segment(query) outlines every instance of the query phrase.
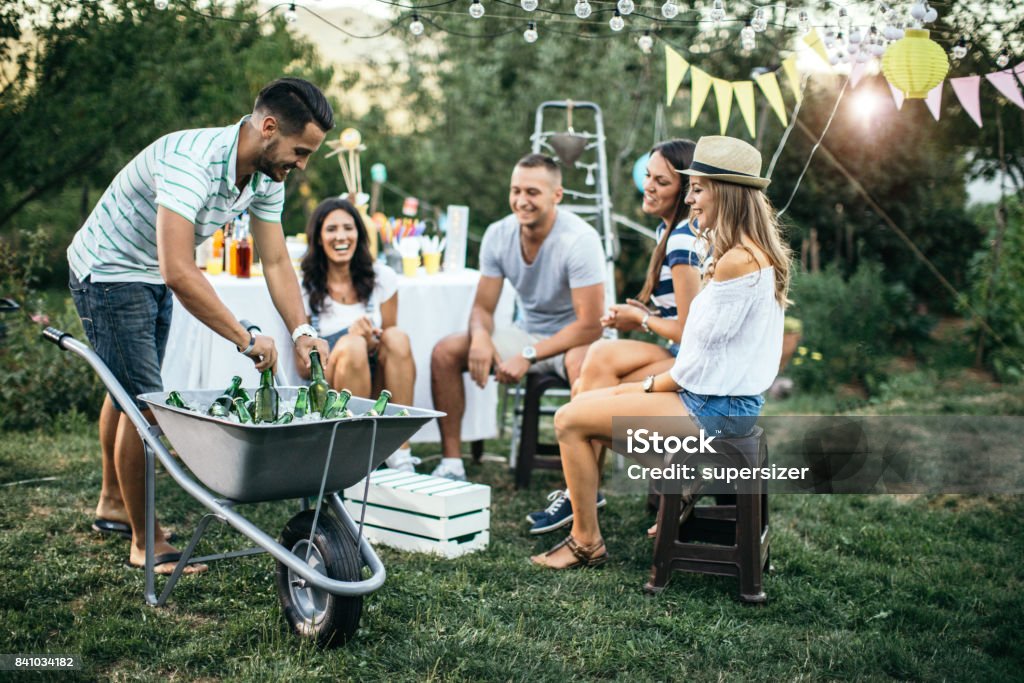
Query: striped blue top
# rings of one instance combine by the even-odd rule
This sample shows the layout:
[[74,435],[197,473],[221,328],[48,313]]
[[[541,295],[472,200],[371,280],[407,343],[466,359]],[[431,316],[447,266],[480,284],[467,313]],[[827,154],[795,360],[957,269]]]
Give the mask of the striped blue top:
[[195,244],[199,245],[219,228],[247,209],[256,217],[269,223],[280,223],[284,202],[284,185],[257,171],[241,191],[236,186],[237,147],[240,129],[250,117],[243,117],[238,123],[226,127],[179,131],[163,136],[142,151],[118,173],[72,241],[67,251],[70,267],[81,281],[88,276],[95,282],[125,281],[161,284],[156,242],[156,206],[162,206],[194,224]]
[[[706,251],[704,242],[696,238],[686,220],[675,227],[669,236],[664,260],[662,264],[658,283],[651,297],[650,307],[656,310],[658,316],[668,319],[676,319],[678,314],[671,269],[678,265],[690,265],[703,271]],[[656,230],[656,241],[660,242],[666,228],[663,221]]]

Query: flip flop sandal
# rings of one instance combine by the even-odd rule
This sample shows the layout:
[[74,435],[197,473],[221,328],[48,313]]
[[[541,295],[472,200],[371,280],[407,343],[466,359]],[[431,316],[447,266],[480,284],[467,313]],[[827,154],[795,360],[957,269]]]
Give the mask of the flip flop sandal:
[[[182,557],[182,552],[169,552],[156,555],[154,558],[154,567],[164,564],[171,563],[177,563]],[[144,570],[146,564],[138,565],[131,563],[130,558],[125,564],[126,568]]]
[[[132,534],[130,526],[126,523],[96,518],[90,528],[96,532],[105,535],[117,535],[127,540],[131,540]],[[174,543],[177,539],[175,532],[169,532],[165,534],[165,540],[169,543]]]

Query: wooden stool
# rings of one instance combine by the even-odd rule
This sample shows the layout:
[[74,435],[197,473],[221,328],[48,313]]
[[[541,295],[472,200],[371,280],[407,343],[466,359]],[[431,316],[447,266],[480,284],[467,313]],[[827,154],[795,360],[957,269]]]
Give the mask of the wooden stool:
[[[644,587],[645,592],[658,593],[666,587],[673,570],[739,577],[739,599],[749,603],[764,603],[767,599],[762,583],[763,572],[769,561],[770,531],[768,523],[768,499],[766,482],[762,480],[756,485],[756,492],[731,495],[716,495],[716,505],[696,506],[696,500],[677,493],[661,494],[658,515],[658,531],[654,547],[654,558],[649,580]],[[721,465],[736,467],[758,467],[767,462],[767,447],[760,427],[749,436],[737,439],[714,439]]]
[[[526,375],[526,385],[522,403],[519,441],[515,470],[515,484],[517,489],[529,487],[533,468],[562,470],[559,447],[557,443],[539,443],[539,423],[541,415],[554,415],[554,409],[541,407],[541,400],[545,392],[552,389],[569,390],[569,385],[556,373],[531,373]],[[538,458],[537,456],[556,456]]]

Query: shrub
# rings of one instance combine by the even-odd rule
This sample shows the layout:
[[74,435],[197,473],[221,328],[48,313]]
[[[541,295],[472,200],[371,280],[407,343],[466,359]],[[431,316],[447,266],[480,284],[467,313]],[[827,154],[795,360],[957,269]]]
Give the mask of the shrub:
[[820,353],[820,360],[798,364],[791,363],[787,372],[804,390],[815,391],[833,389],[839,384],[856,383],[871,391],[885,378],[885,363],[890,356],[911,352],[915,345],[925,340],[933,321],[915,312],[913,299],[905,285],[885,283],[881,264],[864,261],[847,281],[834,266],[818,274],[796,273],[790,295],[795,303],[790,314],[803,322],[802,346],[808,350],[807,355]]
[[[1019,198],[1011,198],[1006,202],[1005,229],[997,251],[1000,228],[997,221],[993,221],[983,249],[976,253],[971,261],[970,271],[972,286],[969,298],[970,306],[1000,338],[995,338],[986,332],[983,353],[984,360],[1000,380],[1020,382],[1024,377],[1024,289],[1020,286],[1024,279],[1024,208]],[[976,336],[981,334],[983,328],[976,321],[972,328]],[[993,207],[978,208],[978,214],[989,214]]]
[[38,278],[46,272],[45,256],[49,241],[43,229],[22,235],[24,247],[20,253],[0,240],[0,296],[13,299],[21,305],[21,310],[3,318],[8,333],[0,346],[0,429],[29,429],[47,426],[58,426],[81,420],[79,416],[98,417],[104,390],[97,376],[78,358],[61,351],[41,338],[40,332],[47,323],[70,333],[82,341],[86,338],[69,296],[57,297],[58,304],[47,305],[44,298],[35,288]]

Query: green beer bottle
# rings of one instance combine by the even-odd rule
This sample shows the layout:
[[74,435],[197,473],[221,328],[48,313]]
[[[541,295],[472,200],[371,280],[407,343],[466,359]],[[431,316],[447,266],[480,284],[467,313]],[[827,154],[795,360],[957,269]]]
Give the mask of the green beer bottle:
[[231,397],[224,393],[212,402],[207,411],[208,415],[216,417],[227,417],[231,411],[233,406]]
[[373,407],[364,414],[367,416],[382,416],[391,397],[391,393],[387,390],[383,389]]
[[326,417],[333,407],[339,396],[338,392],[337,392],[332,389],[328,389],[326,395],[323,405],[320,411],[320,415],[323,420]]
[[344,389],[337,394],[337,399],[332,402],[322,415],[323,419],[334,419],[340,417],[352,417],[351,411],[347,410],[346,406],[352,395],[351,390]]
[[393,416],[398,417],[403,417],[410,416],[411,414],[408,408],[403,408]]
[[262,372],[260,386],[255,395],[255,409],[253,415],[255,421],[261,423],[265,422],[272,423],[279,417],[279,394],[275,387],[271,368],[267,368]]
[[299,418],[303,417],[310,410],[309,399],[309,391],[308,387],[299,387],[293,411],[294,411],[294,417]]
[[326,400],[328,391],[331,388],[325,379],[318,350],[314,348],[310,351],[311,371],[311,381],[309,388],[310,409],[314,412],[323,413],[324,404]]
[[167,405],[178,408],[189,409],[188,405],[186,403],[178,391],[174,390],[169,393],[165,401]]
[[277,425],[281,425],[288,424],[292,422],[294,418],[293,413],[289,411],[287,411],[282,414],[275,420],[273,424]]
[[241,398],[235,398],[233,402],[240,423],[244,424],[252,422],[252,417],[250,412],[246,406],[244,400]]
[[239,391],[241,387],[242,380],[241,376],[232,376],[231,384],[223,393],[233,399],[233,398],[237,397]]

